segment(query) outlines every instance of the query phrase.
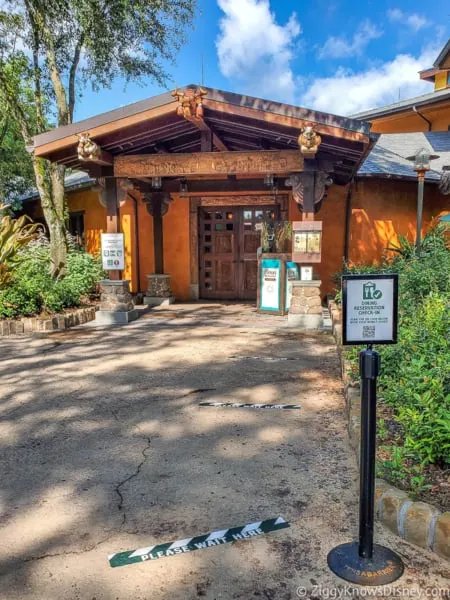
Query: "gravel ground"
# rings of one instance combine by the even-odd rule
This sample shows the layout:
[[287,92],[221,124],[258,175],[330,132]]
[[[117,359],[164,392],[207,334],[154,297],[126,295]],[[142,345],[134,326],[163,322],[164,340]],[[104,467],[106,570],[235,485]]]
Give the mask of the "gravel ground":
[[[117,328],[86,327],[40,337],[20,337],[1,341],[0,401],[0,565],[0,599],[37,600],[258,599],[325,598],[345,594],[345,584],[328,570],[325,557],[330,549],[357,536],[358,473],[346,434],[341,381],[335,348],[329,333],[295,333],[285,328],[283,318],[257,315],[249,305],[189,305],[151,312],[128,326]],[[241,542],[114,569],[109,566],[108,555],[280,516],[290,521],[290,528]],[[403,557],[407,571],[394,587],[407,595],[450,587],[450,564],[429,553],[411,546],[377,525],[376,540],[396,550]],[[198,407],[200,401],[301,404],[301,411]]]

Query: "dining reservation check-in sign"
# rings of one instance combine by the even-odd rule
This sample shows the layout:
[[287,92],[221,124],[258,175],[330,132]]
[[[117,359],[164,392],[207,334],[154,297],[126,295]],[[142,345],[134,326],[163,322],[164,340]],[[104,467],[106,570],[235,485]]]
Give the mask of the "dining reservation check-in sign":
[[392,344],[397,342],[398,300],[398,274],[376,274],[374,275],[348,275],[342,277],[343,334],[343,345],[360,344]]

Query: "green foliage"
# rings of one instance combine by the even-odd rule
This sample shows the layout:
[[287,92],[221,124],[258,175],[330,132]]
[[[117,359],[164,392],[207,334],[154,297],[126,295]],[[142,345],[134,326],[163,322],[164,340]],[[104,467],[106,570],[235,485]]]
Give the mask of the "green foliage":
[[404,433],[403,446],[410,456],[424,465],[429,463],[450,464],[450,346],[449,342],[450,318],[450,296],[431,293],[416,310],[414,314],[405,316],[401,321],[399,333],[399,345],[381,348],[382,374],[379,381],[381,394],[385,403],[395,409],[395,418],[402,427]]
[[32,243],[21,252],[14,271],[14,277],[8,286],[0,291],[0,318],[10,318],[33,315],[42,311],[51,312],[59,312],[67,308],[78,306],[92,294],[96,291],[97,282],[104,277],[101,265],[101,260],[79,250],[71,249],[68,254],[66,275],[58,280],[52,279],[48,266],[50,259],[50,252],[49,245],[45,238],[41,238],[37,241]]
[[394,445],[395,446],[381,446],[380,448],[387,457],[377,463],[376,471],[377,477],[384,478],[401,487],[408,487],[414,497],[418,497],[423,492],[432,487],[426,481],[425,475],[423,474],[419,465],[411,463],[403,447]]
[[[389,439],[389,433],[384,424],[378,430],[379,441],[392,444],[380,447],[382,459],[378,466],[380,475],[395,483],[401,484],[418,493],[426,489],[424,471],[431,465],[445,466],[450,465],[450,252],[444,226],[435,224],[423,239],[421,252],[419,257],[413,245],[402,239],[395,256],[384,260],[381,265],[346,266],[343,272],[366,273],[393,272],[399,273],[399,340],[397,345],[381,346],[377,349],[381,356],[381,374],[379,378],[379,397],[381,402],[390,407],[397,431],[395,439]],[[352,360],[353,372],[357,370],[359,348],[354,347],[346,351],[346,356]]]

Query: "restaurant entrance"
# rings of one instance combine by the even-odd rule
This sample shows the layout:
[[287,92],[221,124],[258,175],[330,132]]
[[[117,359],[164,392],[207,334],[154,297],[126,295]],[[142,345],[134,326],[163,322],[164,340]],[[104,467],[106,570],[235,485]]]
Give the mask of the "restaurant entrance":
[[200,297],[207,299],[223,299],[256,300],[257,288],[257,250],[261,243],[261,226],[264,221],[279,220],[279,205],[269,206],[229,206],[199,207],[199,263]]

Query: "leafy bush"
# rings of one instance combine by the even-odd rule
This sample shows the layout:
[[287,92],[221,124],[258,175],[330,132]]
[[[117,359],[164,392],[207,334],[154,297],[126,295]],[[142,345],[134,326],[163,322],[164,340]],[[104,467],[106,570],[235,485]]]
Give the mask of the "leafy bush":
[[38,240],[32,242],[18,254],[12,280],[4,289],[0,290],[0,318],[10,318],[33,315],[41,311],[58,312],[68,308],[78,306],[90,295],[96,291],[97,282],[103,277],[103,272],[100,259],[74,248],[69,249],[65,276],[56,280],[51,277],[49,268],[50,260],[49,244],[45,237],[41,236]]
[[[390,439],[390,446],[380,446],[381,461],[378,466],[382,474],[395,483],[406,482],[411,490],[424,488],[424,469],[431,465],[445,466],[450,464],[450,253],[444,227],[439,225],[431,228],[423,240],[421,253],[418,257],[414,246],[401,239],[394,256],[384,259],[380,265],[345,265],[344,272],[362,273],[395,272],[399,274],[399,339],[397,345],[377,347],[381,357],[381,374],[379,380],[379,401],[394,418],[396,433]],[[352,361],[352,373],[357,373],[358,348],[353,348],[346,353]],[[386,426],[379,429],[379,439],[385,440]]]
[[380,379],[380,393],[385,403],[395,409],[395,418],[402,427],[403,433],[403,446],[408,455],[424,464],[450,464],[450,349],[449,342],[450,314],[450,300],[442,295],[432,293],[424,301],[416,313],[402,322],[400,326],[399,345],[381,348],[382,372]]

